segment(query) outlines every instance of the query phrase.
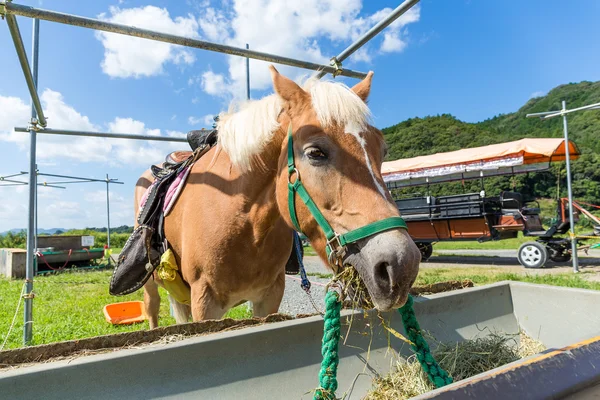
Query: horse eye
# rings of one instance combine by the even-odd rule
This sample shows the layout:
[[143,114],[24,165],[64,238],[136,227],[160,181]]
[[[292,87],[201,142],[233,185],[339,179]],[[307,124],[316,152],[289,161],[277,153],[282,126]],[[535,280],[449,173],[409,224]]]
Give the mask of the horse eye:
[[328,157],[327,156],[322,150],[316,147],[311,147],[305,150],[305,155],[309,158],[313,160],[324,160]]

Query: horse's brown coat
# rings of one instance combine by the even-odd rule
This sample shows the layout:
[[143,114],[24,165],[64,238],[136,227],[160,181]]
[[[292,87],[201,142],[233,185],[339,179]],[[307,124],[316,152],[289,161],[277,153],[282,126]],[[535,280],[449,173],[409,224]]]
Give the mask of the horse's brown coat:
[[[297,166],[304,184],[326,219],[337,232],[344,232],[399,213],[388,192],[382,195],[375,181],[385,187],[379,172],[384,154],[384,140],[380,131],[371,127],[363,135],[365,151],[356,136],[346,133],[342,122],[329,127],[322,127],[312,106],[310,94],[271,67],[275,91],[283,101],[283,109],[279,117],[280,127],[257,158],[259,167],[242,174],[218,144],[194,164],[186,184],[165,222],[165,234],[176,256],[183,278],[191,287],[191,311],[194,321],[221,317],[230,308],[244,301],[252,301],[255,317],[277,312],[282,297],[285,283],[284,268],[292,247],[292,226],[288,210],[287,129],[290,123],[294,129],[294,148]],[[379,234],[383,241],[399,247],[401,260],[382,260],[384,277],[378,277],[378,285],[371,285],[371,277],[364,280],[375,298],[387,299],[391,305],[403,302],[415,276],[420,255],[405,231]],[[300,226],[320,256],[325,261],[325,237],[306,207],[297,199],[296,210]],[[151,327],[156,327],[159,299],[155,281],[150,280],[145,287],[145,304]],[[327,164],[317,165],[304,154],[306,150],[315,146],[328,153]],[[370,91],[372,72],[352,89],[365,102]],[[136,190],[136,206],[152,177],[146,172],[139,181]],[[390,281],[380,291],[381,281],[388,272]],[[372,174],[366,164],[365,149],[371,164]]]

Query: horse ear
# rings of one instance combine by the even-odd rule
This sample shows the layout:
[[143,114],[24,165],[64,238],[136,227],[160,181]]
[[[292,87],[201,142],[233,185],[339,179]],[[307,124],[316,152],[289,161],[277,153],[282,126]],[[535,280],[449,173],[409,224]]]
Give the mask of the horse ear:
[[288,112],[294,109],[301,109],[303,104],[310,100],[309,95],[303,89],[290,79],[282,75],[276,70],[274,66],[270,65],[269,68],[270,69],[275,92],[283,99],[286,104],[285,108]]
[[370,71],[365,78],[354,86],[351,90],[357,94],[364,102],[366,102],[370,92],[373,74],[374,74],[373,71]]

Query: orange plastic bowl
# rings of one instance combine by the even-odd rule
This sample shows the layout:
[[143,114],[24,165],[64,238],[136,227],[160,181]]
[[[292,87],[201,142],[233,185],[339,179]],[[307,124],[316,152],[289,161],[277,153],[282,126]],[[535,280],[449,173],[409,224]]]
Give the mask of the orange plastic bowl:
[[129,301],[125,302],[115,303],[106,305],[103,310],[106,321],[115,325],[123,325],[137,323],[141,322],[147,319],[143,311],[143,301]]

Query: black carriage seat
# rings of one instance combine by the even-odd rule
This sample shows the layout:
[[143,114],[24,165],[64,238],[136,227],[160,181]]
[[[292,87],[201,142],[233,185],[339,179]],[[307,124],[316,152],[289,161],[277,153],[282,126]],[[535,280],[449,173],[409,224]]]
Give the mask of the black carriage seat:
[[431,196],[427,197],[416,197],[412,198],[395,200],[396,205],[402,216],[406,219],[411,219],[428,218],[434,216],[438,216],[440,212],[436,197]]
[[501,205],[503,209],[520,210],[523,206],[523,201],[521,193],[507,191],[503,191],[500,195],[500,199]]
[[539,215],[541,211],[540,208],[533,208],[525,207],[521,209],[521,214],[524,215]]

